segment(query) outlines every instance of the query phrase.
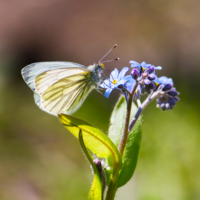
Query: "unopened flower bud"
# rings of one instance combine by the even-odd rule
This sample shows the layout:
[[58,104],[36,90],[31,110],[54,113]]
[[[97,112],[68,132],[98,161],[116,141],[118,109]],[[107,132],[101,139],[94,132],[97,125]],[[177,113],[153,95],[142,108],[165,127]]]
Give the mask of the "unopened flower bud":
[[165,103],[162,103],[160,106],[161,109],[164,110],[165,110]]
[[144,82],[145,85],[150,85],[151,81],[147,79],[145,79]]
[[138,69],[134,68],[133,70],[132,68],[131,75],[133,78],[134,79],[136,80],[138,78],[139,74],[139,73]]
[[173,91],[169,91],[168,94],[169,95],[174,97],[179,95],[179,93],[175,90]]
[[168,104],[175,106],[176,105],[176,101],[172,98],[169,98],[168,102],[170,103]]
[[155,71],[155,67],[153,66],[148,67],[145,71],[145,72],[149,74],[150,74],[154,72]]
[[140,89],[141,94],[144,94],[146,89],[145,85],[144,87],[143,85]]
[[180,100],[177,96],[175,97],[174,98],[174,99],[176,102]]
[[94,159],[93,161],[97,168],[100,173],[102,170],[101,160],[97,159]]
[[166,84],[162,90],[165,91],[169,90],[173,87],[173,83],[168,83],[170,84]]
[[148,75],[148,79],[152,81],[153,79],[154,81],[156,77],[154,76],[156,75],[150,74]]
[[170,109],[170,105],[171,104],[167,103],[166,102],[165,107],[168,111]]
[[154,82],[152,81],[149,85],[150,89],[155,90],[156,88],[156,86]]

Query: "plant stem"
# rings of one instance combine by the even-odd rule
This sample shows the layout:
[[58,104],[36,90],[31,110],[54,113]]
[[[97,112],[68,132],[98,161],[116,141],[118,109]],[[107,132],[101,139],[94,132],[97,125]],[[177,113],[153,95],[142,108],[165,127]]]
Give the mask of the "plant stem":
[[[137,80],[136,83],[134,87],[132,92],[130,93],[128,92],[127,104],[125,120],[124,125],[124,127],[121,140],[118,149],[121,156],[122,158],[124,150],[127,140],[129,132],[128,130],[130,119],[132,103],[133,96],[137,88],[138,84]],[[115,195],[117,190],[117,183],[118,173],[119,173],[117,169],[113,174],[109,184],[107,193],[106,200],[114,200]]]
[[114,200],[115,195],[117,190],[117,186],[116,181],[118,177],[118,170],[117,173],[114,173],[110,181],[107,192],[106,199],[104,200]]
[[122,137],[119,144],[118,150],[122,158],[124,150],[127,140],[129,132],[128,130],[130,119],[131,112],[132,102],[133,97],[136,90],[138,86],[138,81],[136,81],[136,83],[131,93],[130,92],[127,100],[127,106],[125,119],[124,128],[123,130]]
[[130,132],[132,128],[133,128],[139,117],[142,112],[147,105],[153,100],[159,96],[159,93],[158,92],[154,92],[154,93],[149,95],[143,103],[139,106],[137,111],[129,126],[128,131]]
[[129,131],[131,131],[131,130],[134,126],[138,119],[143,110],[142,105],[138,108],[138,109],[136,113],[129,126]]
[[121,156],[122,158],[124,150],[128,136],[128,129],[130,118],[131,111],[132,101],[132,96],[131,94],[128,98],[127,106],[126,110],[126,114],[125,119],[124,127],[121,140],[119,144],[119,145],[118,149]]

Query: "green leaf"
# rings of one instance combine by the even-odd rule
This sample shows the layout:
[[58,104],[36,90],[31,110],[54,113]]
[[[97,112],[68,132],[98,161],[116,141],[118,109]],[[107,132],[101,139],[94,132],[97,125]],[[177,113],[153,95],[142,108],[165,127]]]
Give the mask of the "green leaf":
[[[136,167],[139,150],[141,139],[141,124],[142,118],[140,117],[136,123],[134,127],[129,134],[126,145],[124,151],[122,161],[122,166],[118,179],[118,187],[120,187],[127,183],[131,178],[134,172]],[[126,111],[126,101],[124,97],[121,97],[117,103],[112,114],[111,119],[111,124],[109,130],[109,137],[113,142],[116,146],[118,146],[120,142],[123,130]],[[137,108],[134,103],[132,106],[131,115],[131,119],[133,118],[137,110]]]
[[111,116],[110,125],[109,129],[108,136],[113,142],[117,147],[119,147],[118,146],[120,142],[123,130],[125,118],[126,110],[126,101],[124,97],[122,96],[118,101],[115,106],[115,107]]
[[121,158],[119,153],[116,147],[110,139],[100,130],[91,125],[84,121],[74,117],[67,115],[63,114],[59,114],[58,117],[61,122],[72,134],[78,138],[79,136],[79,130],[81,129],[83,136],[84,142],[86,147],[96,155],[101,158],[106,158],[110,167],[117,169],[121,169]]
[[94,172],[94,177],[92,185],[90,189],[89,198],[89,200],[102,200],[102,189],[101,182],[100,178],[98,174]]
[[94,164],[93,159],[91,155],[88,151],[84,143],[81,128],[79,131],[79,141],[84,152],[93,169],[94,173],[94,177],[92,185],[90,189],[89,198],[89,200],[102,200],[103,193],[102,193],[101,176],[98,170],[96,165]]

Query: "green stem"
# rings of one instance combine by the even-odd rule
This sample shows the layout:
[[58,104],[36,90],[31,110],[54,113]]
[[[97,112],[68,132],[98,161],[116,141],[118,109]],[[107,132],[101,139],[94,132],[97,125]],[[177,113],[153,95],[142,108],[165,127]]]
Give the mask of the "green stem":
[[128,137],[129,132],[128,128],[129,129],[130,116],[131,114],[132,101],[134,94],[138,86],[138,81],[136,81],[136,83],[131,93],[130,92],[127,100],[127,106],[125,120],[124,127],[121,140],[120,141],[119,145],[118,150],[122,158],[124,150]]
[[[129,128],[130,117],[131,113],[132,102],[134,94],[138,86],[138,81],[136,81],[136,83],[131,93],[128,92],[127,104],[125,120],[124,127],[121,140],[118,149],[121,156],[122,157],[128,137],[129,132],[128,128]],[[115,195],[117,190],[117,181],[119,173],[119,170],[115,169],[115,171],[112,176],[110,180],[110,181],[107,192],[106,199],[104,200],[114,200]]]
[[114,200],[115,195],[117,190],[117,181],[116,181],[118,177],[118,170],[116,174],[113,174],[113,176],[110,181],[107,192],[106,199],[104,200]]
[[139,117],[142,112],[147,105],[153,100],[159,96],[159,91],[157,92],[155,92],[147,97],[145,101],[139,106],[137,111],[129,126],[128,131],[130,132],[132,128],[133,128]]
[[128,136],[128,130],[130,118],[131,111],[132,101],[132,96],[134,95],[130,95],[128,98],[126,113],[124,127],[121,139],[119,145],[118,149],[121,156],[122,158],[124,150]]

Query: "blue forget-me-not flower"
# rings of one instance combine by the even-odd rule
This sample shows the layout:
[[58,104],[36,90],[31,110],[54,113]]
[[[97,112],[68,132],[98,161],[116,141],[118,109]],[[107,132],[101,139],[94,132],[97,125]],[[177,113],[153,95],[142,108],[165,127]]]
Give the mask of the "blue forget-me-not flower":
[[114,68],[116,69],[112,71],[110,75],[110,79],[108,79],[104,80],[104,81],[100,86],[105,89],[106,89],[105,93],[105,97],[108,98],[110,94],[113,90],[113,89],[117,88],[121,85],[124,85],[127,81],[128,80],[124,79],[126,73],[129,69],[128,67],[124,67],[121,71],[120,74],[117,68]]

